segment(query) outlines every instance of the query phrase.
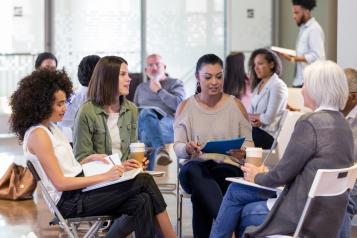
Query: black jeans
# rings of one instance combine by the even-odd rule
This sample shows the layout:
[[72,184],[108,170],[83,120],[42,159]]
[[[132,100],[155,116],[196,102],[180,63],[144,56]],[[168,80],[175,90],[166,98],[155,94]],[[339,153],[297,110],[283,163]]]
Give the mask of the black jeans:
[[128,181],[85,192],[77,190],[63,192],[60,200],[57,205],[59,209],[64,217],[78,217],[102,215],[111,215],[117,217],[126,214],[133,217],[136,237],[155,237],[154,215],[161,213],[166,209],[166,204],[155,182],[151,176],[147,174],[140,174],[135,178]]
[[253,127],[252,130],[252,135],[254,143],[256,147],[260,147],[263,149],[270,149],[274,141],[274,139],[270,134],[263,130],[257,127]]
[[197,161],[193,161],[184,165],[180,171],[179,178],[182,186],[185,191],[191,194],[191,198],[193,210],[192,224],[194,237],[203,238],[209,237],[213,220],[217,217],[220,206],[224,195],[230,183],[224,179],[227,177],[231,177],[244,176],[239,167],[227,164],[219,164],[213,161],[207,161],[203,162]]

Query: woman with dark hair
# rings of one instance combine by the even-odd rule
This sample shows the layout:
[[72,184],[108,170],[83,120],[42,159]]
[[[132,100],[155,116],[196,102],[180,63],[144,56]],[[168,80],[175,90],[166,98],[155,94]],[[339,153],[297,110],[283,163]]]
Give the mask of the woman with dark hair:
[[129,147],[130,143],[137,142],[137,115],[138,111],[136,107],[132,102],[128,101],[125,97],[129,92],[129,87],[131,79],[128,74],[128,66],[126,60],[120,57],[114,56],[107,56],[100,59],[96,65],[89,83],[88,92],[88,101],[82,104],[76,115],[74,129],[74,152],[76,159],[80,161],[89,155],[95,153],[111,155],[117,153],[121,159],[126,170],[137,168],[141,166],[135,159],[129,159]]
[[[11,123],[11,128],[22,142],[26,159],[30,160],[34,165],[51,196],[64,217],[76,217],[102,215],[104,214],[116,217],[126,214],[134,217],[135,231],[137,237],[155,237],[155,227],[154,217],[162,232],[164,237],[176,237],[167,215],[165,202],[155,182],[151,176],[146,174],[140,174],[134,179],[85,192],[81,189],[101,182],[119,178],[125,170],[122,165],[115,165],[107,172],[93,176],[83,177],[82,164],[94,161],[106,161],[103,154],[91,154],[82,159],[81,163],[76,161],[71,148],[67,140],[55,124],[62,120],[66,109],[66,101],[72,92],[72,84],[64,71],[39,70],[34,72],[20,81],[18,88],[11,97],[10,104],[12,108]],[[117,237],[118,233],[114,235],[111,229],[106,237]],[[123,71],[123,77],[127,78],[127,72]]]
[[220,140],[231,139],[239,137],[245,137],[245,141],[244,146],[253,146],[251,135],[251,127],[248,121],[248,116],[240,100],[231,95],[223,93],[224,76],[223,73],[223,62],[219,57],[213,54],[208,54],[201,57],[197,62],[195,75],[200,88],[200,92],[182,102],[177,109],[174,127],[174,149],[178,158],[186,160],[180,172],[179,177],[182,186],[185,191],[192,194],[191,199],[193,207],[193,229],[194,237],[208,237],[213,219],[215,219],[223,196],[229,184],[225,179],[227,177],[232,177],[243,176],[239,167],[238,160],[243,159],[245,153],[244,148],[230,151],[229,150],[228,155],[213,153],[201,153],[201,146],[211,140]]
[[48,68],[52,70],[56,70],[57,66],[57,59],[52,53],[48,52],[43,52],[38,55],[35,62],[35,69],[46,68]]
[[250,109],[248,109],[249,119],[253,128],[253,140],[256,146],[265,149],[270,149],[273,143],[274,139],[273,137],[278,127],[280,119],[287,105],[288,91],[286,84],[279,78],[282,71],[282,68],[280,59],[273,51],[264,48],[254,50],[249,60],[249,66],[252,83],[253,93]]
[[225,64],[225,81],[223,91],[228,94],[233,95],[240,99],[247,110],[250,106],[251,96],[252,96],[251,89],[251,83],[245,72],[244,66],[244,62],[245,58],[244,53],[240,52],[233,52],[227,56]]

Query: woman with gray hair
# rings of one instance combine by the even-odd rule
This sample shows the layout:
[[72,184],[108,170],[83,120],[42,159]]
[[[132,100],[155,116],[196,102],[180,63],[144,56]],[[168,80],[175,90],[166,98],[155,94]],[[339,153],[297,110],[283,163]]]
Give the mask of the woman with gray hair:
[[[244,173],[244,180],[264,186],[273,187],[286,186],[280,197],[272,204],[270,199],[276,197],[275,193],[268,190],[237,184],[231,184],[223,200],[214,226],[211,232],[211,237],[231,237],[233,230],[237,228],[237,237],[241,237],[246,226],[259,225],[263,223],[271,209],[273,214],[269,218],[269,223],[259,228],[246,230],[243,237],[262,237],[275,234],[292,234],[295,230],[307,199],[308,193],[318,169],[336,169],[350,167],[353,163],[353,141],[351,129],[340,110],[344,108],[348,95],[348,88],[344,71],[336,64],[330,61],[316,61],[304,70],[304,85],[302,91],[305,106],[310,108],[314,112],[305,114],[297,121],[292,135],[282,159],[270,170],[264,166],[258,167],[247,163],[241,167]],[[344,193],[340,196],[327,198],[323,197],[314,200],[314,215],[307,217],[300,236],[307,237],[337,237],[338,231],[342,221],[347,203],[348,193]]]
[[280,58],[272,51],[268,49],[263,48],[261,49],[256,49],[252,54],[249,61],[250,74],[252,82],[252,88],[254,88],[250,108],[248,108],[249,118],[251,124],[253,128],[252,131],[253,140],[256,146],[265,149],[270,149],[274,140],[273,136],[278,128],[279,121],[287,105],[288,91],[286,84],[280,78],[280,76],[282,69]]

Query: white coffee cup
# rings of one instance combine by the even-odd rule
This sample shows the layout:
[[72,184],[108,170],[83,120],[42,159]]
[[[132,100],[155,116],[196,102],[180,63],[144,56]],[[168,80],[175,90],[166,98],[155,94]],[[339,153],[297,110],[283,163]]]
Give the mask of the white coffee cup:
[[252,164],[256,166],[260,166],[262,165],[263,153],[263,149],[259,147],[247,147],[246,150],[246,158],[245,162],[248,163]]
[[132,143],[130,144],[130,148],[131,158],[136,160],[141,163],[142,163],[145,157],[144,155],[145,153],[145,144],[143,143],[137,142],[139,143]]

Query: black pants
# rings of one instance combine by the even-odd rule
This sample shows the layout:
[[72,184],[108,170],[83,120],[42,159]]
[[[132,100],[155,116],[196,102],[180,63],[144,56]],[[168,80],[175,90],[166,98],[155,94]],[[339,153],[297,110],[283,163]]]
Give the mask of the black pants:
[[252,130],[252,135],[254,143],[256,147],[260,147],[263,149],[270,149],[274,141],[274,139],[270,134],[263,130],[257,127],[253,127]]
[[184,165],[180,171],[179,178],[182,186],[185,191],[191,194],[191,198],[193,210],[192,224],[194,237],[203,238],[209,237],[213,220],[217,217],[220,206],[224,195],[230,183],[225,180],[226,177],[235,177],[243,175],[241,169],[235,166],[227,164],[219,164],[213,161],[200,162],[198,161],[193,161]]
[[135,178],[128,181],[85,192],[79,190],[67,191],[63,193],[60,200],[57,205],[59,209],[64,217],[79,217],[101,215],[111,215],[117,217],[126,214],[133,217],[135,226],[135,233],[136,237],[155,237],[154,215],[163,212],[166,208],[166,204],[155,182],[151,176],[147,174],[140,174]]

